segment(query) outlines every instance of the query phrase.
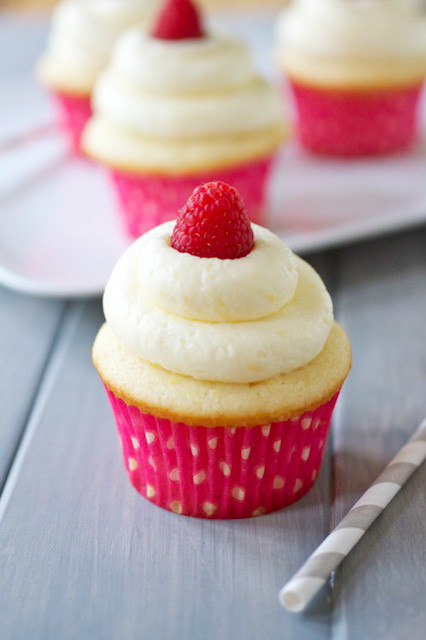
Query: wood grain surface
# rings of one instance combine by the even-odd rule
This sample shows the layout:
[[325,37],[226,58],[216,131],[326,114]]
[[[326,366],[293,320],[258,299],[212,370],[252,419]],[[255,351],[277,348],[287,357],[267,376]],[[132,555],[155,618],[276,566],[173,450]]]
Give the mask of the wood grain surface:
[[39,382],[47,362],[64,307],[64,303],[52,302],[41,302],[35,299],[24,297],[2,288],[0,292],[0,370],[1,374],[0,393],[1,420],[0,437],[0,488],[2,487],[25,426],[33,401],[38,392]]
[[[333,434],[334,494],[333,520],[338,521],[403,445],[426,414],[426,231],[420,230],[351,248],[339,253],[339,276],[341,284],[336,302],[339,317],[351,337],[354,355],[354,365],[336,417]],[[426,620],[424,605],[426,594],[426,465],[423,466],[375,524],[371,532],[354,551],[337,574],[334,611],[337,637],[352,640],[368,638],[400,640],[425,638]]]

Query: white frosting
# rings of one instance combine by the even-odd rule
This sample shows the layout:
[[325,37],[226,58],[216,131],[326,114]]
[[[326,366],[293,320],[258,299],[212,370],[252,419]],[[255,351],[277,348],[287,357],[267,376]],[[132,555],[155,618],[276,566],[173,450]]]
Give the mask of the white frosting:
[[174,94],[193,94],[210,92],[243,86],[251,82],[254,74],[251,58],[247,47],[242,43],[222,33],[216,33],[203,38],[165,41],[151,37],[136,27],[128,31],[120,40],[114,52],[113,70],[116,75],[126,78],[127,82],[147,92]]
[[295,257],[287,246],[276,236],[266,229],[254,225],[256,241],[255,247],[245,258],[236,260],[204,259],[172,249],[168,241],[173,223],[166,223],[143,235],[134,245],[125,259],[126,266],[123,270],[136,269],[146,297],[155,305],[170,313],[189,319],[214,322],[234,322],[258,319],[276,312],[294,297],[298,278]]
[[[52,78],[62,75],[65,82],[78,86],[79,81],[86,88],[93,84],[99,73],[107,64],[113,47],[121,33],[126,29],[138,23],[147,25],[160,5],[160,0],[62,0],[54,11],[47,50],[43,60],[42,74]],[[67,75],[71,76],[68,80]]]
[[94,94],[94,105],[95,115],[123,130],[151,138],[182,138],[189,139],[256,132],[275,127],[281,127],[281,110],[279,93],[255,72],[245,46],[221,34],[210,34],[203,38],[179,41],[162,41],[148,36],[139,29],[133,29],[121,39],[114,53],[112,64],[102,75],[96,86]]
[[426,15],[413,7],[413,3],[402,0],[295,0],[291,7],[283,12],[278,27],[281,48],[284,54],[291,51],[322,56],[339,56],[354,57],[362,59],[398,57],[413,57],[426,55]]
[[253,224],[255,247],[246,257],[235,260],[226,260],[199,258],[177,252],[167,244],[175,223],[171,222],[156,228],[135,242],[118,262],[107,285],[104,296],[104,310],[107,322],[115,334],[138,356],[165,369],[201,380],[246,383],[264,380],[279,374],[289,372],[311,361],[321,352],[333,324],[332,302],[320,278],[312,268],[294,255],[269,231]]
[[282,141],[284,130],[276,127],[243,134],[183,138],[173,137],[168,139],[137,135],[133,131],[114,124],[110,119],[99,116],[91,119],[86,127],[83,138],[85,150],[91,157],[104,164],[126,171],[149,173],[167,176],[183,176],[194,175],[199,176],[207,173],[211,176],[226,169],[249,163],[271,155]]
[[188,95],[181,96],[145,93],[122,81],[117,74],[107,73],[96,86],[94,104],[95,110],[118,125],[149,137],[166,138],[183,138],[242,133],[249,131],[266,129],[275,121],[279,107],[271,97],[271,90],[264,81],[258,80],[236,90],[214,94]]

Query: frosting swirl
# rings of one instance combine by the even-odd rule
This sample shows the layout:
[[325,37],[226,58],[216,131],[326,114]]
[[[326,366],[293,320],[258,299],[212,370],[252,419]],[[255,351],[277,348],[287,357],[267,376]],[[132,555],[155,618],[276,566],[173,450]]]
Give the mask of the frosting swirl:
[[39,74],[49,84],[81,92],[90,92],[97,77],[109,61],[111,50],[121,33],[126,29],[137,23],[147,26],[159,5],[159,0],[69,0],[62,0],[54,11],[47,49],[39,65]]
[[253,70],[248,52],[244,46],[220,34],[213,34],[200,39],[165,42],[151,37],[137,28],[123,36],[115,51],[112,65],[101,77],[94,91],[94,111],[119,126],[131,129],[137,134],[153,137],[169,137],[184,138],[246,132],[265,129],[280,122],[280,104],[278,94],[261,78]]
[[171,224],[167,223],[142,236],[133,250],[139,281],[143,283],[144,293],[151,303],[172,314],[189,319],[213,322],[234,322],[258,319],[276,312],[294,296],[298,277],[295,259],[289,248],[277,237],[266,229],[256,226],[256,248],[248,254],[244,260],[201,259],[188,253],[181,253],[171,248],[168,241],[171,234]]
[[402,82],[422,78],[426,73],[426,16],[414,3],[407,0],[359,0],[351,2],[344,0],[297,0],[282,14],[278,24],[278,55],[289,74],[302,81],[316,80],[329,84],[375,83],[383,77],[383,82]]
[[136,28],[128,31],[120,40],[116,47],[114,54],[113,75],[125,77],[128,83],[136,85],[145,91],[163,94],[196,94],[236,88],[251,82],[254,74],[251,59],[247,47],[242,43],[220,32],[196,39],[186,39],[168,42],[154,38]]
[[[209,33],[203,38],[169,41],[155,39],[137,27],[127,32],[120,40],[114,52],[112,63],[99,78],[94,91],[93,104],[95,113],[85,133],[85,147],[89,154],[113,166],[175,173],[215,168],[238,163],[268,155],[278,147],[284,137],[279,92],[256,73],[245,45],[220,32]],[[188,156],[186,152],[188,146],[195,151]],[[135,154],[131,151],[136,145],[140,152]],[[186,147],[182,154],[182,143]]]
[[242,383],[256,382],[296,369],[311,361],[321,352],[333,324],[332,302],[320,278],[312,268],[294,255],[274,234],[253,224],[255,246],[250,254],[237,260],[206,259],[179,253],[169,246],[168,241],[175,223],[171,222],[159,226],[138,239],[118,262],[107,285],[104,296],[104,310],[107,322],[115,334],[139,357],[170,371],[202,380]]

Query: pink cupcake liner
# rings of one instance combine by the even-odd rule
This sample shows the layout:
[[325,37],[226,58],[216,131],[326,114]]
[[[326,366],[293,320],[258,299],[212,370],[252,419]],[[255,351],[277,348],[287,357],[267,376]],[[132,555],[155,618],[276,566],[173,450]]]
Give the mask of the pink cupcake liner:
[[317,476],[333,410],[338,394],[321,406],[294,419],[249,428],[195,427],[143,413],[135,407],[128,405],[107,388],[121,439],[125,465],[131,482],[137,491],[152,503],[179,514],[208,518],[241,518],[262,515],[290,504],[302,497],[312,486]]
[[222,171],[215,171],[207,172],[194,176],[185,176],[171,177],[155,175],[142,175],[130,174],[119,171],[113,171],[112,175],[118,194],[121,217],[128,234],[135,238],[152,228],[162,223],[176,218],[179,210],[183,206],[193,190],[201,184],[213,180],[220,180],[233,186],[238,190],[244,201],[251,221],[260,224],[264,219],[264,205],[266,184],[273,160],[273,155],[250,164]]
[[57,92],[55,98],[58,105],[61,117],[61,123],[63,127],[67,132],[72,142],[75,151],[80,152],[80,143],[83,130],[88,120],[92,114],[92,110],[90,101],[90,97],[76,97]]
[[342,91],[329,91],[301,86],[295,83],[290,83],[296,107],[298,137],[303,146],[316,153],[343,156],[371,156],[392,153],[407,149],[414,141],[416,133],[416,111],[421,91],[421,85],[417,84],[407,88],[366,92]]

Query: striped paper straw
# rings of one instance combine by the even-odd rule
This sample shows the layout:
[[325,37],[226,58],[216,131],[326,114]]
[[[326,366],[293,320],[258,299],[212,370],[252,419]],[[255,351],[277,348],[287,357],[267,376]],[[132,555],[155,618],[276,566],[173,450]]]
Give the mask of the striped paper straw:
[[391,461],[372,485],[362,496],[343,519],[309,558],[303,566],[281,590],[279,594],[279,599],[282,605],[291,612],[302,612],[328,580],[330,573],[337,568],[411,476],[426,458],[426,418],[408,442]]

